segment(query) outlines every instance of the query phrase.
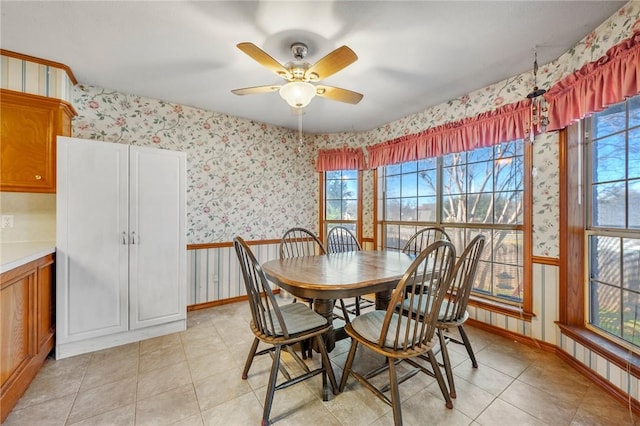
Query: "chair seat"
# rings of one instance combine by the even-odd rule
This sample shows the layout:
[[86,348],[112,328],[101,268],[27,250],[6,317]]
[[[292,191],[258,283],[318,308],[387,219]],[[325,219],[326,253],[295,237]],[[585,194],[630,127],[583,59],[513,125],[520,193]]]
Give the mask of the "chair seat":
[[[446,301],[442,305],[439,312],[437,320],[439,326],[457,326],[463,323],[468,319],[469,315],[465,309],[464,315],[460,318],[451,318],[451,316],[446,316],[448,307]],[[418,313],[422,315],[426,310],[426,300],[423,299],[419,307],[419,302],[416,297],[413,301],[413,311]],[[411,303],[410,299],[405,299],[402,304],[403,309],[408,310]]]
[[469,313],[465,309],[463,316],[460,318],[453,319],[449,318],[446,321],[444,318],[440,317],[438,319],[437,326],[440,328],[444,328],[457,327],[465,323],[466,321],[469,317]]
[[[377,343],[380,337],[380,331],[382,328],[386,313],[386,311],[376,310],[361,315],[355,318],[351,322],[351,328],[362,337],[371,342]],[[398,314],[394,313],[390,322],[386,339],[383,345],[385,348],[396,349],[396,342],[394,342],[394,336],[396,336],[396,330],[398,326]],[[406,330],[406,317],[402,317],[403,320],[400,325],[401,331],[401,335],[405,336]],[[412,321],[410,327],[408,336],[419,336],[421,333],[414,333],[414,327],[415,321]],[[414,340],[410,337],[407,341],[411,344],[418,343],[418,340]]]
[[[302,303],[293,303],[285,305],[279,307],[281,313],[289,334],[292,335],[309,331],[317,328],[326,327],[328,323],[326,318],[318,314]],[[283,334],[282,330],[278,322],[274,321],[274,336],[282,336]]]

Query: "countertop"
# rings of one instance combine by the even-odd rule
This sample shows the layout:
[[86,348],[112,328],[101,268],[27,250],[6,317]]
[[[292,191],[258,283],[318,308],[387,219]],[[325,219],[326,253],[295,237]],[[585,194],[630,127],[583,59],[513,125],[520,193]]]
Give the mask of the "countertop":
[[55,241],[36,241],[32,242],[20,242],[4,243],[0,244],[0,274],[7,271],[23,265],[39,258],[55,252],[56,252]]

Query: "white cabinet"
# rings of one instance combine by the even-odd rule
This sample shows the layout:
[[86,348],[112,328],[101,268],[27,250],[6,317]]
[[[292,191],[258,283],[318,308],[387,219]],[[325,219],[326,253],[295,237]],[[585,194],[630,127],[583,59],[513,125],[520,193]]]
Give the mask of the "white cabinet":
[[56,358],[62,358],[186,329],[186,158],[185,153],[64,137],[58,137],[57,158],[57,301]]

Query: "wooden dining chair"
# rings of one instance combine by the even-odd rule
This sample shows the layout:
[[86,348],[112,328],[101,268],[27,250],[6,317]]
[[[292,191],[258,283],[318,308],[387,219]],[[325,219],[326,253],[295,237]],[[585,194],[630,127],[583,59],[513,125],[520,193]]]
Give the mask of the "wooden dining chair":
[[[326,254],[326,249],[318,237],[309,230],[299,227],[295,227],[287,230],[283,235],[280,242],[279,251],[279,258],[283,259],[295,257],[312,256]],[[301,351],[303,359],[312,358],[313,354],[312,350],[312,346],[308,340],[301,342]],[[305,302],[311,307],[313,307],[313,300],[307,299]],[[297,302],[297,298],[294,297],[293,302]]]
[[[295,257],[322,255],[327,253],[326,249],[318,237],[308,229],[299,227],[295,227],[286,231],[281,239],[279,251],[279,255],[280,259]],[[303,359],[311,358],[313,353],[311,346],[308,341],[301,344]],[[343,315],[343,319],[348,322],[349,321],[348,314],[344,301],[340,299],[339,302]],[[305,300],[312,308],[313,300]],[[296,302],[296,297],[293,301]]]
[[[443,301],[449,289],[449,277],[455,261],[455,247],[448,241],[437,241],[429,246],[416,257],[395,288],[386,311],[377,310],[362,314],[345,326],[345,330],[352,340],[340,384],[340,391],[343,391],[349,376],[354,377],[383,401],[393,408],[394,425],[402,425],[401,402],[399,391],[399,384],[418,373],[420,369],[414,368],[405,376],[398,378],[395,364],[403,360],[409,362],[414,358],[422,354],[428,354],[433,371],[448,408],[453,407],[443,375],[433,355],[433,347],[438,343],[435,335],[437,318]],[[359,345],[370,351],[385,357],[385,361],[379,368],[364,374],[358,373],[352,368],[356,352]],[[383,393],[387,389],[376,386],[369,380],[388,369],[390,398]],[[408,312],[405,316],[395,308],[406,299],[411,302],[407,307]],[[430,307],[420,316],[413,310],[413,306],[424,306]]]
[[[448,341],[464,345],[475,369],[478,365],[472,347],[463,326],[468,317],[467,306],[475,278],[479,260],[485,244],[485,239],[484,235],[478,235],[469,243],[454,265],[450,279],[451,281],[448,292],[438,313],[436,324],[442,358],[449,388],[449,393],[452,398],[456,398],[456,393],[451,363],[447,347]],[[423,300],[418,303],[417,299],[410,300],[403,300],[402,308],[405,315],[417,314],[421,315],[426,312],[428,304]],[[461,339],[459,340],[445,333],[456,327],[459,332]],[[427,355],[420,355],[419,358],[430,362]],[[415,305],[410,309],[411,304]]]
[[[357,251],[361,251],[362,247],[358,240],[349,229],[343,226],[334,226],[329,231],[327,235],[327,249],[328,253],[337,253]],[[361,309],[367,308],[373,306],[374,302],[365,298],[358,296],[353,303],[345,303],[345,308],[347,311],[347,315],[350,313],[359,316],[361,313]]]
[[413,256],[417,256],[424,248],[436,241],[441,240],[451,241],[448,235],[441,227],[427,227],[417,231],[416,233],[412,235],[401,251]]
[[[450,290],[440,310],[437,322],[438,334],[451,397],[456,399],[456,394],[451,364],[447,347],[448,341],[464,345],[471,360],[473,368],[477,368],[478,366],[471,344],[464,328],[464,324],[469,317],[467,306],[473,286],[480,257],[483,251],[485,243],[485,235],[478,235],[469,243],[455,264],[452,274]],[[444,333],[455,327],[459,331],[460,340]]]
[[[272,365],[265,399],[261,424],[265,426],[269,424],[269,417],[275,391],[285,388],[320,374],[326,375],[323,379],[324,384],[328,375],[334,394],[338,394],[338,387],[322,336],[331,326],[327,319],[316,313],[305,304],[295,303],[279,306],[274,296],[268,281],[253,253],[242,238],[236,237],[233,242],[240,264],[251,311],[250,327],[255,337],[246,360],[241,379],[247,379],[254,357],[265,354],[272,354]],[[292,345],[307,339],[314,339],[322,358],[322,366],[312,371],[291,349]],[[283,349],[288,351],[303,371],[300,375],[292,378],[280,362],[281,353]],[[276,385],[278,371],[282,371],[286,381]],[[257,352],[260,342],[270,346]]]
[[285,232],[280,241],[279,254],[281,259],[294,257],[311,256],[326,254],[326,249],[318,237],[314,233],[304,228],[297,227],[289,229]]

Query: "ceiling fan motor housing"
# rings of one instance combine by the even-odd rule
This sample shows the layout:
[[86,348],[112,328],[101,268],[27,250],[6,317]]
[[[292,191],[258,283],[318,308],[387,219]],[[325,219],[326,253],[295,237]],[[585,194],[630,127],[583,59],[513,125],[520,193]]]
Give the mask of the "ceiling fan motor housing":
[[307,45],[301,42],[294,42],[290,47],[293,56],[296,60],[300,61],[305,58],[308,52],[308,48]]

